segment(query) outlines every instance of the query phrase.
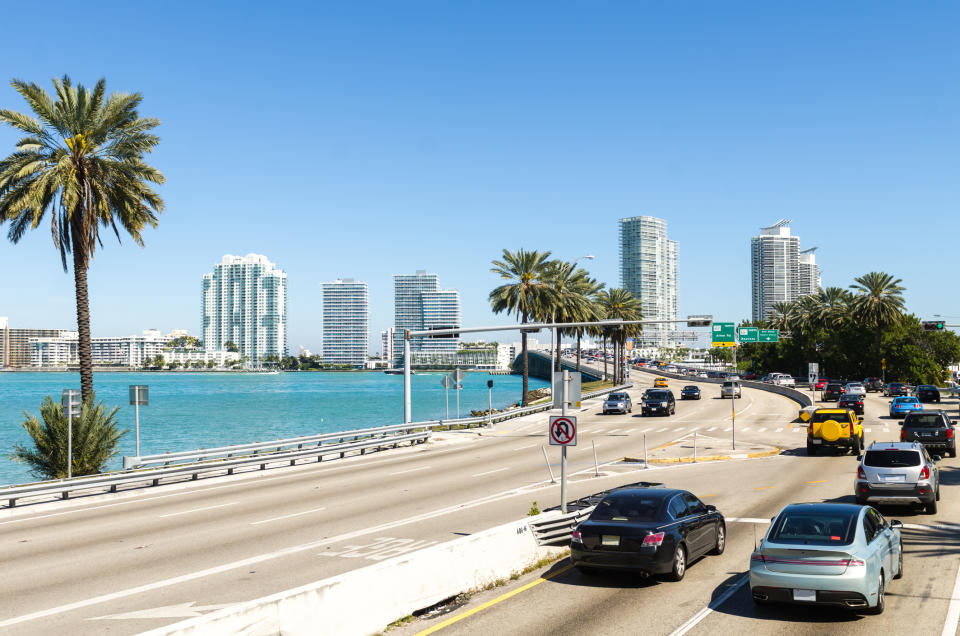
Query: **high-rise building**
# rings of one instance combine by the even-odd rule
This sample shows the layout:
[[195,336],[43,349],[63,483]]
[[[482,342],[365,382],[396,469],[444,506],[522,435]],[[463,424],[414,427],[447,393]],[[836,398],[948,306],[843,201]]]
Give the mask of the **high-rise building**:
[[225,255],[220,263],[215,264],[213,272],[204,275],[202,281],[202,329],[204,345],[208,349],[223,349],[226,342],[233,342],[250,366],[260,367],[265,356],[281,357],[287,353],[287,275],[262,255],[250,254],[243,256]]
[[752,321],[765,321],[772,316],[774,302],[794,302],[799,297],[799,237],[791,236],[789,224],[790,220],[782,219],[771,226],[762,228],[759,236],[751,237],[752,300]]
[[322,306],[323,342],[322,351],[324,364],[349,365],[362,368],[366,361],[369,337],[369,311],[367,282],[339,278],[334,281],[322,283]]
[[799,297],[815,294],[821,290],[821,276],[819,268],[815,260],[815,251],[818,247],[814,247],[800,251],[798,255],[799,262],[798,273],[799,277],[798,294]]
[[[667,225],[666,220],[649,216],[637,216],[620,219],[620,270],[621,286],[631,292],[640,302],[644,320],[675,320],[677,316],[677,243],[667,238]],[[668,346],[674,326],[668,325],[645,326],[640,340],[659,346]]]
[[[454,290],[440,290],[438,275],[429,273],[424,270],[418,270],[414,275],[394,275],[395,329],[393,348],[393,363],[398,364],[402,361],[404,344],[403,335],[405,330],[419,330],[461,327],[459,293]],[[458,338],[424,338],[418,337],[410,340],[411,352],[426,351],[456,351],[458,344]]]
[[381,358],[387,362],[388,366],[392,367],[394,366],[393,359],[394,351],[395,329],[394,327],[389,327],[385,330],[381,331]]

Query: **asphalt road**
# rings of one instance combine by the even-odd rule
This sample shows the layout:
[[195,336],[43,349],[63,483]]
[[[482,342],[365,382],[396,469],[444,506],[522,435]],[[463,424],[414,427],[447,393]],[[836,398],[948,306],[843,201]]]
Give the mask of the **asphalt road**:
[[[546,445],[546,413],[500,424],[495,431],[441,434],[430,444],[360,458],[263,471],[3,511],[0,515],[0,562],[8,575],[0,579],[0,632],[13,634],[128,634],[150,629],[226,605],[264,596],[523,517],[535,500],[542,509],[559,503],[559,486],[551,484],[541,448]],[[579,409],[579,445],[569,451],[571,499],[640,479],[654,479],[700,492],[729,516],[767,518],[788,501],[842,497],[850,490],[855,463],[847,457],[806,458],[804,451],[766,459],[643,470],[617,460],[642,453],[644,436],[649,449],[689,434],[730,435],[731,401],[718,399],[719,386],[703,383],[704,399],[679,403],[675,417],[600,416],[598,399]],[[727,578],[745,570],[754,524],[732,523],[727,554],[695,564],[680,588],[600,578],[587,584],[568,571],[447,629],[476,634],[486,628],[471,621],[496,620],[497,614],[513,606],[510,631],[579,631],[575,621],[604,615],[592,633],[612,632],[616,624],[636,626],[641,606],[649,609],[642,620],[651,633],[668,633],[702,609]],[[793,449],[804,447],[803,431],[792,424],[797,405],[781,396],[748,389],[737,403],[737,437]],[[938,556],[933,542],[922,555],[908,547],[907,577],[890,590],[896,596],[923,567],[929,595],[918,597],[939,608],[951,594],[957,565],[953,554]],[[538,603],[515,607],[549,590],[575,599],[562,614],[540,611]],[[897,427],[874,413],[884,407],[873,397],[867,414],[871,440]],[[917,523],[930,524],[957,517],[947,483],[939,516],[919,516]],[[721,618],[746,622],[750,617],[717,609],[695,628],[700,629]],[[906,620],[914,626],[944,618],[914,609]],[[634,398],[653,380],[649,375],[635,374]],[[559,450],[547,448],[554,472],[558,473]],[[601,477],[594,477],[593,445],[599,459]],[[531,616],[525,629],[515,612]],[[899,614],[891,595],[888,616]],[[943,567],[913,563],[922,557]],[[681,383],[670,381],[676,394]]]

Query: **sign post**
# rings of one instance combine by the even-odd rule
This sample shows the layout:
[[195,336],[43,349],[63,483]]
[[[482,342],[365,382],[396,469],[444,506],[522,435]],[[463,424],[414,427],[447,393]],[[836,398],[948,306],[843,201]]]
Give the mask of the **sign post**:
[[569,381],[569,372],[565,370],[563,374],[561,391],[563,402],[561,416],[550,416],[548,432],[551,445],[558,445],[562,447],[561,464],[561,510],[564,515],[567,511],[566,491],[567,479],[567,446],[575,446],[577,439],[577,429],[576,416],[567,416],[567,385]]
[[464,378],[464,372],[460,369],[456,369],[450,373],[448,377],[453,381],[453,387],[456,391],[456,399],[457,419],[460,419],[460,410],[459,393],[462,388],[462,384],[461,383]]
[[72,478],[72,420],[74,416],[79,416],[81,409],[81,392],[77,390],[67,389],[62,392],[62,405],[67,414],[68,418],[67,451],[67,479]]
[[131,405],[135,405],[135,426],[136,448],[136,456],[140,457],[140,442],[139,419],[139,405],[147,406],[149,403],[148,385],[129,385],[129,399]]
[[487,424],[488,428],[492,426],[492,389],[494,384],[493,380],[487,380],[488,392],[488,413]]

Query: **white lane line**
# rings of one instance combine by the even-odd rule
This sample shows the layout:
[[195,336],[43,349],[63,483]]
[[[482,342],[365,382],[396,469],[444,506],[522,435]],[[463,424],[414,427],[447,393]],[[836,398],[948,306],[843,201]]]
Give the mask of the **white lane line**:
[[654,432],[660,433],[658,432],[663,432],[669,429],[667,428],[669,427],[666,427],[659,429],[656,431]]
[[538,445],[539,444],[535,443],[533,444],[532,444],[516,447],[511,450],[515,451],[534,447]]
[[776,427],[775,433],[778,433],[782,431],[783,429],[782,427],[778,427],[777,429]]
[[608,434],[613,434],[617,433],[622,429],[611,429],[611,430],[606,433]]
[[471,475],[471,477],[477,477],[505,471],[510,469],[508,467],[504,467],[502,468]]
[[957,632],[958,623],[960,623],[960,569],[959,567],[947,614],[941,636],[954,636]]
[[674,429],[674,432],[681,432],[685,430],[684,427],[679,427]]
[[867,433],[872,433],[872,428],[868,428],[870,427],[866,428],[863,430]]
[[750,427],[744,427],[740,429],[742,432],[746,432],[746,431],[750,430]]
[[759,518],[749,518],[729,517],[725,517],[725,521],[747,523],[763,524],[767,524],[771,523],[771,519]]
[[326,506],[314,509],[300,512],[281,516],[262,520],[250,523],[250,525],[256,525],[273,522],[274,521],[282,520],[313,513],[326,510]]
[[760,433],[766,431],[766,427],[760,427],[757,432]]
[[390,476],[398,475],[429,469],[429,466],[423,466],[421,467],[415,468],[397,472],[389,473]]
[[159,515],[159,518],[164,518],[171,517],[198,512],[231,506],[236,504],[239,502],[232,502],[230,503],[222,504],[210,506],[184,511],[162,515]]
[[682,636],[691,630],[718,607],[724,603],[744,585],[749,579],[749,574],[745,574],[733,583],[729,589],[692,617],[671,634],[671,636]]
[[707,429],[707,432],[710,432],[715,430],[719,427],[714,426]]
[[724,432],[728,432],[732,430],[732,427],[726,427],[724,430]]

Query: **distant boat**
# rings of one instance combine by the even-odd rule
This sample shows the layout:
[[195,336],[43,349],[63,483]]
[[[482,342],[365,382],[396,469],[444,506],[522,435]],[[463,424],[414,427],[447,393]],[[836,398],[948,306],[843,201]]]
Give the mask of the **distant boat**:
[[[405,370],[401,369],[386,369],[383,373],[390,375],[403,375]],[[415,370],[410,370],[411,375],[416,374]]]

